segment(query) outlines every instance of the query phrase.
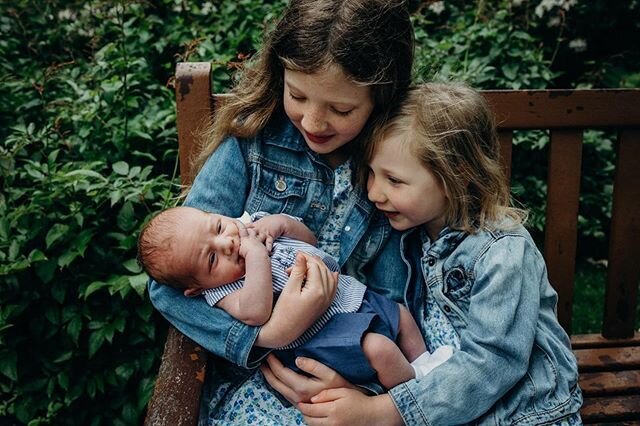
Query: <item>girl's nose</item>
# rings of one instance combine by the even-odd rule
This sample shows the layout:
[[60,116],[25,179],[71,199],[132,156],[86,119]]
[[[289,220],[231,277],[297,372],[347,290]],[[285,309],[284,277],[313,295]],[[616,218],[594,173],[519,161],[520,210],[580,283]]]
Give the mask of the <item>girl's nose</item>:
[[310,107],[304,114],[301,123],[304,130],[309,133],[316,134],[321,134],[326,131],[327,125],[325,114],[318,108]]
[[375,179],[370,176],[368,179],[367,184],[368,198],[371,202],[376,203],[380,203],[384,201],[384,196],[382,192],[379,188],[375,183]]

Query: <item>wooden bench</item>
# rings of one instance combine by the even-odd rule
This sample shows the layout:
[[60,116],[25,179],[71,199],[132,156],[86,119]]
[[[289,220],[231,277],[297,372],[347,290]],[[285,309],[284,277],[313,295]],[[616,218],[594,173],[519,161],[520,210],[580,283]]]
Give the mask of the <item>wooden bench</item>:
[[[564,328],[571,334],[572,307],[576,256],[577,224],[583,141],[583,130],[587,128],[612,128],[618,132],[617,153],[610,238],[602,334],[572,335],[573,348],[579,363],[581,387],[585,396],[585,403],[581,412],[584,422],[590,424],[640,424],[640,334],[634,328],[640,274],[640,90],[585,90],[563,91],[547,90],[483,91],[496,113],[506,170],[510,173],[513,131],[517,129],[544,129],[550,132],[548,188],[544,251],[548,266],[550,279],[559,294],[558,317]],[[195,425],[197,421],[200,395],[208,356],[204,350],[170,326],[161,366],[145,423],[151,425]],[[210,65],[206,63],[182,63],[177,66],[175,83],[181,174],[183,184],[190,182],[194,173],[190,166],[190,156],[194,146],[194,132],[212,113],[215,100],[211,93]]]

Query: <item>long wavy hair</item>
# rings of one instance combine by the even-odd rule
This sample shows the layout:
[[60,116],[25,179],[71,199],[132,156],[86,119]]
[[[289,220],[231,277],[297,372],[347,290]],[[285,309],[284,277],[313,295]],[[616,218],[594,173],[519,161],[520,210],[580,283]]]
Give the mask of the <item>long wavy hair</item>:
[[373,111],[360,135],[349,144],[351,153],[363,153],[363,143],[369,139],[373,128],[383,122],[404,96],[410,84],[414,52],[414,38],[408,10],[404,0],[292,0],[275,27],[266,38],[262,48],[245,66],[229,97],[217,111],[213,120],[204,130],[201,136],[201,149],[195,162],[196,170],[200,169],[206,160],[227,135],[245,138],[256,135],[276,113],[283,113],[284,68],[311,74],[321,71],[336,63],[354,84],[371,86],[374,105]]
[[513,207],[509,185],[500,162],[499,144],[493,115],[484,97],[478,92],[461,83],[427,83],[411,90],[396,116],[377,130],[367,151],[367,157],[371,159],[377,145],[392,135],[403,135],[403,139],[423,165],[441,179],[449,203],[445,213],[447,225],[451,228],[473,233],[481,229],[510,226],[503,220],[507,217],[520,224],[526,220],[526,211]]

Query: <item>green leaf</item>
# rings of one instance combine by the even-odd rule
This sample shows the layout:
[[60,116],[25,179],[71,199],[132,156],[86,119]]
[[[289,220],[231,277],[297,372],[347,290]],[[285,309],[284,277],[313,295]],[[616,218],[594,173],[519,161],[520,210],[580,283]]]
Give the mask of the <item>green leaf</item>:
[[69,226],[61,223],[55,223],[51,228],[47,234],[45,240],[46,244],[46,248],[49,249],[54,243],[67,234],[69,230]]
[[120,210],[117,217],[117,222],[120,229],[124,231],[131,231],[137,226],[137,222],[132,202],[126,202]]
[[119,202],[122,197],[122,192],[119,190],[115,190],[111,192],[110,193],[110,203],[111,207],[112,207]]
[[18,380],[17,363],[17,357],[16,353],[12,351],[7,351],[5,350],[0,352],[0,372],[6,377],[15,382]]
[[505,64],[502,68],[503,74],[510,80],[515,80],[517,77],[518,73],[518,69],[519,67],[517,63],[507,63],[509,64]]
[[92,294],[102,288],[105,287],[109,286],[109,283],[100,281],[95,281],[90,284],[84,292],[84,294],[82,295],[85,300]]
[[89,358],[92,358],[104,343],[105,339],[102,330],[98,330],[91,333],[89,337],[88,354]]
[[113,171],[118,175],[127,176],[129,172],[129,166],[125,161],[121,161],[114,163],[112,166]]
[[67,333],[73,342],[77,344],[80,333],[82,329],[82,319],[79,315],[70,320],[67,326]]
[[61,363],[67,361],[72,358],[73,353],[72,351],[69,351],[65,352],[55,359],[52,361],[55,363]]
[[57,259],[50,259],[50,260],[38,263],[34,267],[36,274],[41,281],[46,284],[52,281],[57,267]]
[[71,264],[75,258],[79,256],[79,253],[76,251],[69,251],[67,252],[62,254],[58,259],[58,267],[63,268]]
[[99,173],[92,170],[84,169],[80,169],[82,170],[75,170],[67,173],[63,176],[70,177],[78,176],[91,177],[98,178],[104,181],[107,181],[107,179]]
[[143,273],[129,277],[129,282],[131,286],[136,292],[140,297],[144,296],[145,289],[149,278],[147,274],[143,272]]
[[43,252],[37,249],[33,249],[35,250],[32,250],[28,257],[31,262],[38,262],[42,261],[47,260],[47,258]]
[[137,274],[141,272],[142,268],[138,262],[137,259],[130,259],[124,262],[123,261],[123,265],[129,272]]

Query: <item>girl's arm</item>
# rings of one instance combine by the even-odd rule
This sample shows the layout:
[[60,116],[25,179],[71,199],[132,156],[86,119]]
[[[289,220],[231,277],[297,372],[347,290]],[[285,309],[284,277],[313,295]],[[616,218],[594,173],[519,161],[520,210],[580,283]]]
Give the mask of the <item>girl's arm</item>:
[[257,326],[265,324],[269,319],[273,306],[273,289],[270,259],[265,245],[257,238],[252,230],[247,230],[243,227],[239,227],[241,240],[240,255],[245,259],[245,275],[243,287],[229,294],[219,301],[217,306],[223,309],[235,318],[248,325]]
[[[251,349],[258,334],[259,328],[250,326],[237,320],[221,309],[211,308],[202,297],[188,298],[180,291],[151,280],[149,284],[149,296],[155,308],[180,331],[214,354],[242,366],[248,366]],[[186,200],[185,205],[234,217],[242,216],[251,180],[239,142],[234,138],[228,138],[212,155],[197,176]]]

